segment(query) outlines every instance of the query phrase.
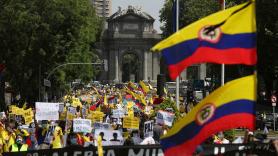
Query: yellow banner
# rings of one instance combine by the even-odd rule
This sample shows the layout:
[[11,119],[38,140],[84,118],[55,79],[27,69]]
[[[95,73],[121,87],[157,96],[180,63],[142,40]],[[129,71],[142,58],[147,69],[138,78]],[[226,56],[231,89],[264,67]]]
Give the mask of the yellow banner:
[[33,112],[31,108],[28,109],[23,111],[23,117],[30,117],[28,116],[33,117]]
[[25,124],[29,125],[29,124],[33,122],[33,116],[26,116],[28,117],[24,117],[25,121]]
[[90,111],[90,113],[87,118],[92,120],[92,122],[102,122],[103,121],[104,113],[99,111]]
[[124,117],[123,120],[123,128],[138,129],[139,129],[139,125],[140,119],[136,117]]

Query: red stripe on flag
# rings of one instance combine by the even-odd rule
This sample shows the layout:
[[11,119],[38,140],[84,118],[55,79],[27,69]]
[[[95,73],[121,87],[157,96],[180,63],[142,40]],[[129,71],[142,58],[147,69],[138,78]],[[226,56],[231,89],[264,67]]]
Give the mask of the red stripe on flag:
[[168,66],[169,74],[172,80],[175,80],[176,78],[184,69],[192,64],[207,62],[210,63],[214,63],[223,64],[221,63],[230,64],[236,64],[255,65],[257,61],[257,59],[256,48],[248,49],[240,48],[220,49],[216,49],[208,47],[200,47],[193,55],[176,64]]
[[249,128],[247,129],[253,130],[255,126],[255,116],[251,114],[243,113],[236,113],[238,114],[228,115],[223,117],[208,124],[204,126],[200,132],[195,137],[188,141],[184,142],[184,143],[165,150],[164,153],[165,156],[185,156],[192,155],[196,149],[196,147],[209,137],[214,134],[220,131],[228,130],[233,128],[242,127]]

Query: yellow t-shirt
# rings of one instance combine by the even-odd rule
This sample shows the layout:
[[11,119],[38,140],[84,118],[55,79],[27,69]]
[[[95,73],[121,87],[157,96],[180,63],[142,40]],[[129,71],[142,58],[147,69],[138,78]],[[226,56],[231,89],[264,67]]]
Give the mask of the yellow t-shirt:
[[0,147],[1,145],[0,150],[0,154],[4,152],[4,145],[5,141],[1,138],[0,139]]
[[53,145],[53,149],[60,148],[62,148],[61,140],[61,136],[63,136],[63,133],[61,127],[57,126],[56,125],[54,132],[54,136],[53,134],[54,138],[52,144]]

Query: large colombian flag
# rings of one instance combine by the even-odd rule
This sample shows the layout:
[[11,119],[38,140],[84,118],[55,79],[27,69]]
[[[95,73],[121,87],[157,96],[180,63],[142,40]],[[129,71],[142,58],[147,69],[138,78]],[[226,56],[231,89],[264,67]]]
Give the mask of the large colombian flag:
[[255,122],[255,109],[254,109],[256,98],[256,79],[254,74],[250,76],[244,77],[227,83],[222,87],[220,87],[194,107],[185,117],[180,120],[171,128],[167,134],[161,138],[161,143],[165,156],[185,156],[192,155],[198,145],[213,134],[217,133],[217,132],[239,127],[244,127],[253,130]]
[[256,51],[256,32],[255,9],[255,1],[251,1],[216,13],[202,19],[182,29],[156,45],[152,49],[152,51],[162,51],[162,54],[168,66],[170,77],[174,79],[187,67],[193,64],[206,62],[224,64],[238,64],[255,65],[257,60]]

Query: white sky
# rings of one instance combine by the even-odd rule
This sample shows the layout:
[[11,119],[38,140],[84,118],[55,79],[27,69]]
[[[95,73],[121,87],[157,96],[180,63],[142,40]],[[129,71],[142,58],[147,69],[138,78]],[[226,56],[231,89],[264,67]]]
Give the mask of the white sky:
[[155,19],[154,27],[160,34],[161,32],[160,27],[161,25],[159,21],[159,12],[162,7],[163,7],[164,1],[165,0],[112,0],[112,14],[116,12],[117,11],[119,6],[123,9],[125,9],[129,6],[127,5],[137,6],[141,7],[143,11],[147,12],[149,14]]

